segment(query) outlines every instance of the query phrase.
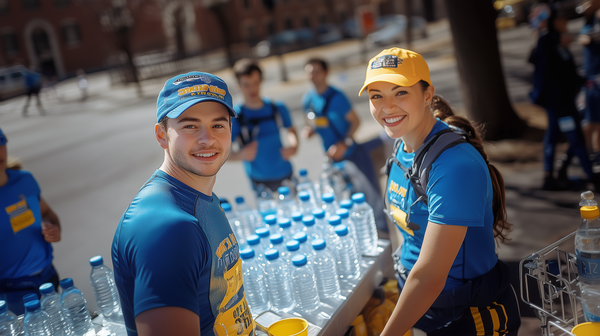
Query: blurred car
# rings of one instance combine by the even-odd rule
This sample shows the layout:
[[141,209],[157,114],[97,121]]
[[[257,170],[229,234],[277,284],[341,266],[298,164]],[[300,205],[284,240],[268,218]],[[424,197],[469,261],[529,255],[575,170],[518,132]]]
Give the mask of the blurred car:
[[343,39],[342,33],[339,28],[332,24],[328,23],[319,25],[316,29],[316,40],[318,44],[325,44],[339,41]]
[[27,72],[27,68],[22,65],[16,65],[10,67],[0,68],[0,100],[6,99],[22,94],[26,93],[25,81],[24,79]]
[[[402,41],[405,36],[405,32],[407,25],[407,18],[403,15],[391,15],[393,16],[381,17],[381,25],[379,29],[367,36],[367,42],[372,44],[381,45],[396,43]],[[425,38],[427,37],[427,21],[421,17],[413,16],[411,19],[411,25],[413,36]]]

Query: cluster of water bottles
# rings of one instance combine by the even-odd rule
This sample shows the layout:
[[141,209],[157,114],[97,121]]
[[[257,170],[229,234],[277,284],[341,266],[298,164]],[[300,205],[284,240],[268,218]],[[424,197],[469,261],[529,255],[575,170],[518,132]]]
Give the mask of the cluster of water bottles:
[[581,214],[583,218],[583,222],[576,231],[575,242],[575,250],[578,264],[579,282],[583,304],[585,320],[589,322],[600,322],[600,224],[598,204],[594,199],[594,195],[590,190],[581,194]]
[[[8,310],[6,301],[0,301],[0,336],[15,336],[19,335],[32,336],[92,336],[96,335],[87,307],[87,303],[81,291],[75,287],[72,278],[67,278],[60,281],[62,295],[56,291],[52,283],[45,283],[38,287],[41,295],[40,299],[35,293],[28,294],[23,297],[23,301],[25,309],[25,314],[22,324],[18,321],[17,316]],[[103,264],[102,256],[97,256],[90,259],[90,263],[92,267],[90,278],[99,311],[108,323],[124,326],[123,316],[121,311],[118,293],[116,288],[112,271]]]
[[258,210],[251,209],[241,197],[236,198],[237,208],[235,213],[228,202],[222,205],[225,212],[242,248],[240,254],[243,261],[243,274],[245,294],[252,313],[257,314],[269,309],[278,312],[299,312],[305,316],[317,312],[323,301],[332,306],[340,304],[344,299],[341,289],[352,289],[361,276],[361,255],[376,252],[378,236],[372,208],[365,200],[364,194],[358,193],[338,204],[334,192],[324,192],[317,198],[317,186],[308,181],[306,170],[302,170],[300,182],[297,187],[297,198],[292,197],[289,187],[278,188],[278,202],[259,200]]

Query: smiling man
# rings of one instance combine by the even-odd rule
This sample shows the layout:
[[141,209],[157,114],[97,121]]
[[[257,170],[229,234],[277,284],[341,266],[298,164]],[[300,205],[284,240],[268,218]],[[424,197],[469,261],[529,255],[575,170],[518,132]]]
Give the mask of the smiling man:
[[229,157],[231,146],[231,117],[237,117],[232,107],[232,99],[226,84],[218,77],[206,73],[193,72],[168,79],[158,97],[155,136],[164,153],[163,164],[142,187],[122,217],[113,241],[112,254],[115,278],[119,292],[128,335],[152,336],[157,335],[254,335],[254,324],[244,295],[241,262],[238,244],[221,207],[219,199],[212,191],[219,170]]

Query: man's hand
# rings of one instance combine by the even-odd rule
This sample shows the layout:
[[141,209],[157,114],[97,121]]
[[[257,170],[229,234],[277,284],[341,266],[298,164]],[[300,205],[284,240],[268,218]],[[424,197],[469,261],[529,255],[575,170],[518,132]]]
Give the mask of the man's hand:
[[309,126],[304,126],[303,131],[302,129],[302,134],[304,138],[311,138],[315,133],[315,129]]
[[256,157],[258,145],[258,141],[254,141],[246,145],[241,149],[240,153],[242,160],[250,162],[253,161]]
[[46,242],[51,243],[59,242],[61,239],[61,231],[60,226],[53,224],[52,223],[47,221],[43,221],[42,224],[42,233]]
[[346,152],[348,148],[344,142],[340,141],[335,144],[330,146],[328,150],[327,151],[327,155],[331,158],[336,162],[340,161],[343,159]]
[[282,157],[284,160],[289,161],[289,160],[292,156],[296,154],[297,150],[297,147],[290,147],[288,148],[282,148],[280,149]]

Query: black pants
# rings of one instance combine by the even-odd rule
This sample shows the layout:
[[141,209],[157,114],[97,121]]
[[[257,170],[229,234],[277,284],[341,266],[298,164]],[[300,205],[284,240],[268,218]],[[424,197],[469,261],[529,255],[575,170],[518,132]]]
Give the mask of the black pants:
[[34,293],[40,298],[39,286],[45,283],[52,283],[57,291],[58,290],[59,284],[59,277],[53,265],[51,264],[42,270],[39,274],[32,276],[28,276],[16,279],[0,279],[0,300],[5,300],[8,305],[8,309],[17,315],[20,315],[24,313],[24,307],[22,299],[26,294]]

